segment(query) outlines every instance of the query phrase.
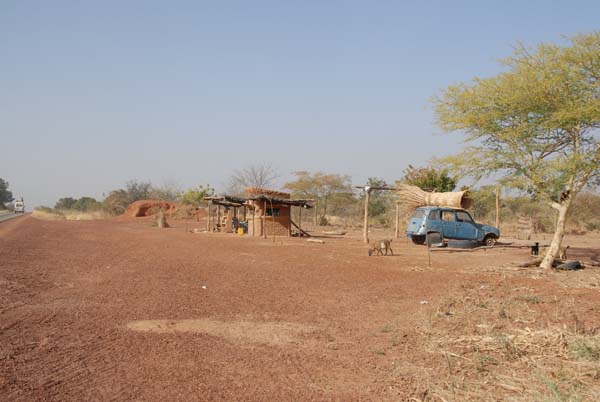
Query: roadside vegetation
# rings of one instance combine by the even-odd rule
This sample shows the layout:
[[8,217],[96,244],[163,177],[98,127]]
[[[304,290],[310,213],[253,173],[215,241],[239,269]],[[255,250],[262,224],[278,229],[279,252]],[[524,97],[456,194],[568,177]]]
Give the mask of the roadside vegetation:
[[13,197],[12,193],[9,189],[9,183],[3,179],[1,177],[0,180],[0,210],[6,210],[9,206],[8,204],[12,202],[13,201]]

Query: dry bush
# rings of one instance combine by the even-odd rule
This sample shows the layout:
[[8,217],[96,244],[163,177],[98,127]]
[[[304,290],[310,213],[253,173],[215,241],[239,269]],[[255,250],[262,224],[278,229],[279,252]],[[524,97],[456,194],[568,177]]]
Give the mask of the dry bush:
[[[597,328],[588,328],[572,312],[577,310],[573,304],[566,305],[560,300],[533,294],[533,290],[528,288],[503,289],[493,294],[482,287],[469,288],[460,296],[441,303],[433,315],[422,326],[422,335],[430,353],[438,356],[440,366],[432,378],[426,380],[432,384],[431,390],[442,400],[478,401],[483,400],[530,400],[567,401],[600,400],[600,336]],[[539,319],[541,314],[538,310],[552,309],[556,319],[554,323]]]
[[73,221],[92,220],[96,220],[105,219],[109,217],[108,213],[104,211],[97,211],[85,212],[69,210],[65,211],[57,210],[43,210],[37,209],[33,211],[32,216],[39,219],[46,220],[66,220]]

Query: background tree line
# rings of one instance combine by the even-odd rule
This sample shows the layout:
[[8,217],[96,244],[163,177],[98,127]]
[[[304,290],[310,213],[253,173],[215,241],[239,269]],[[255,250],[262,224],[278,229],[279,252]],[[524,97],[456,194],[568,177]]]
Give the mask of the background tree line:
[[[283,184],[282,189],[291,193],[294,198],[311,199],[316,201],[317,224],[323,225],[361,226],[364,209],[364,192],[352,185],[351,176],[333,173],[298,171],[293,173],[293,179]],[[89,197],[65,197],[58,200],[54,206],[54,210],[72,210],[84,212],[103,211],[111,215],[121,215],[133,201],[150,199],[174,202],[193,207],[205,207],[204,197],[216,194],[211,185],[202,185],[184,190],[176,183],[170,181],[155,187],[150,181],[130,180],[122,188],[111,191],[102,201]],[[537,232],[552,232],[555,227],[555,217],[550,206],[542,202],[530,193],[504,190],[500,198],[501,216],[501,228],[515,230],[518,217],[530,217]],[[442,192],[458,190],[459,177],[436,165],[417,167],[409,165],[402,173],[400,178],[391,183],[382,178],[370,177],[365,184],[371,187],[393,187],[401,183],[415,185],[426,190]],[[257,165],[234,171],[225,194],[242,196],[245,187],[275,188],[279,173],[269,165]],[[600,196],[592,192],[583,192],[575,198],[571,214],[570,232],[578,232],[600,230]],[[393,191],[372,190],[370,200],[369,216],[373,225],[383,227],[394,227],[396,199]],[[471,212],[477,220],[490,223],[495,221],[495,201],[497,185],[485,185],[471,188],[463,186],[459,190],[469,189],[474,199],[474,206]],[[412,212],[401,209],[401,220],[406,220]]]

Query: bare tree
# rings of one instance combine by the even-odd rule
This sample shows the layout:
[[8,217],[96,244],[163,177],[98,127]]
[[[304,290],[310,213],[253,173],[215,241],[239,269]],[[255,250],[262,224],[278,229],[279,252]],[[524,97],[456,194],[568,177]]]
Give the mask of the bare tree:
[[183,190],[181,184],[174,179],[165,179],[161,185],[157,187],[153,186],[152,187],[149,194],[149,198],[162,200],[174,202],[178,200]]
[[271,188],[275,183],[275,181],[279,176],[272,166],[266,163],[261,164],[251,165],[239,170],[235,170],[230,179],[227,188],[227,192],[232,195],[238,195],[243,193],[246,187]]

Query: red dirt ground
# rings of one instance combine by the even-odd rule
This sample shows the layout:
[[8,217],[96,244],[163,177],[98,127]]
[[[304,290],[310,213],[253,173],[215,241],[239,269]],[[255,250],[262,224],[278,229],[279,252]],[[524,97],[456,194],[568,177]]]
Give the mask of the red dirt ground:
[[[325,244],[308,243],[301,239],[256,239],[231,235],[188,233],[180,221],[174,228],[162,230],[151,227],[148,222],[114,221],[41,221],[27,216],[0,224],[0,401],[24,401],[141,400],[146,401],[252,401],[315,400],[360,401],[436,400],[448,390],[448,370],[456,382],[479,381],[479,373],[451,368],[449,357],[431,348],[434,334],[443,330],[445,335],[476,328],[488,315],[498,316],[496,308],[526,289],[524,308],[514,306],[513,314],[530,318],[523,325],[516,319],[507,321],[503,328],[546,328],[568,324],[575,314],[586,329],[600,325],[597,268],[578,272],[543,273],[535,269],[514,269],[514,262],[528,258],[527,250],[502,249],[475,253],[433,254],[430,269],[425,248],[400,241],[392,243],[397,257],[367,257],[365,246],[357,239],[327,239]],[[498,399],[519,399],[519,391],[480,382]],[[572,251],[588,257],[595,253],[593,238]],[[478,301],[466,319],[461,315],[472,300]],[[432,319],[446,309],[444,323]],[[469,321],[452,322],[452,314]],[[561,303],[551,303],[555,300],[568,300],[568,309]],[[595,387],[598,378],[589,381]]]

